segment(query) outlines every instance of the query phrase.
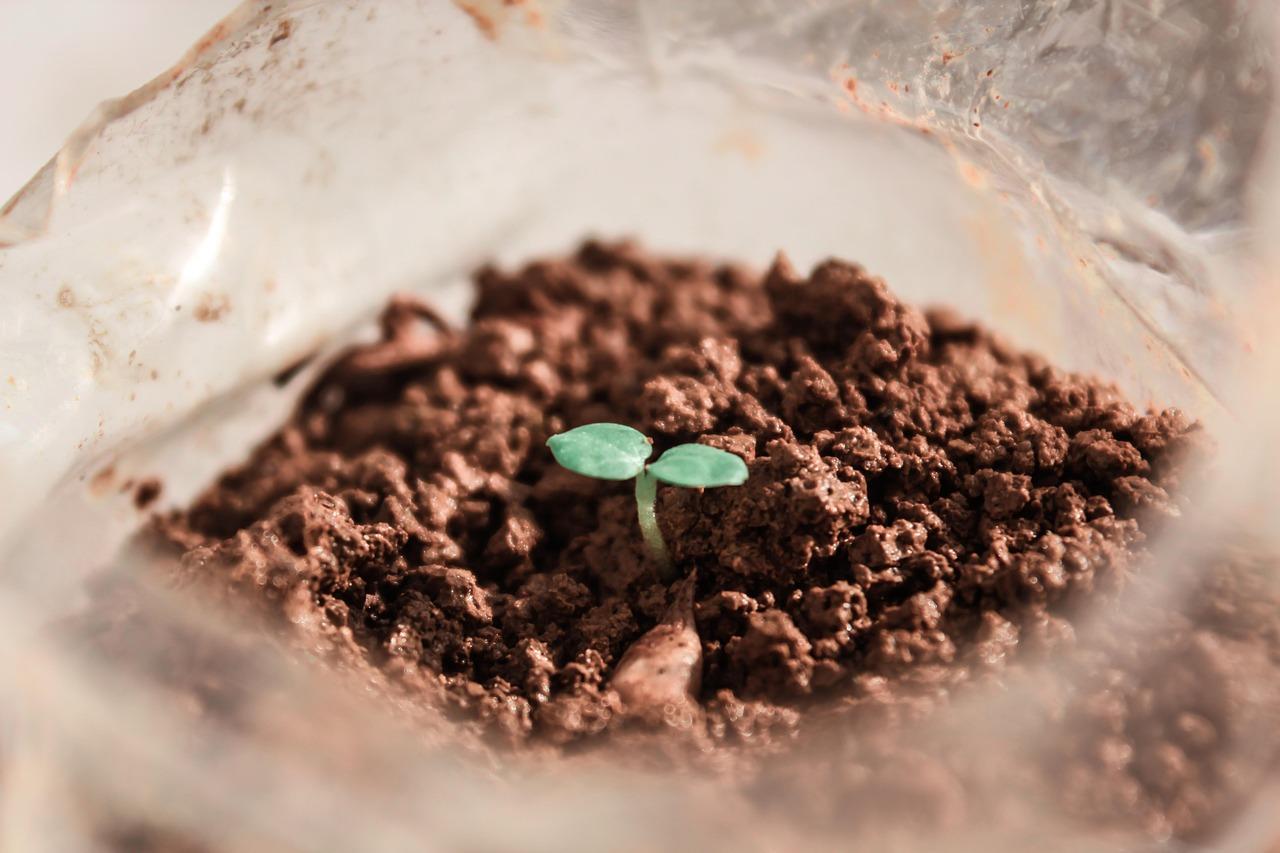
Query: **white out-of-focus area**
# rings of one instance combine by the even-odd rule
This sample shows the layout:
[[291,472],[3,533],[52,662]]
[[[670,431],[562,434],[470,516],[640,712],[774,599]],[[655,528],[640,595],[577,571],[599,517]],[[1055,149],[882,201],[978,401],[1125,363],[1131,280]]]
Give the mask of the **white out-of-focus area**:
[[31,0],[0,0],[0,103],[5,111],[0,134],[0,206],[11,196],[59,149],[63,141],[100,101],[127,93],[152,78],[178,59],[188,47],[236,5],[235,0]]

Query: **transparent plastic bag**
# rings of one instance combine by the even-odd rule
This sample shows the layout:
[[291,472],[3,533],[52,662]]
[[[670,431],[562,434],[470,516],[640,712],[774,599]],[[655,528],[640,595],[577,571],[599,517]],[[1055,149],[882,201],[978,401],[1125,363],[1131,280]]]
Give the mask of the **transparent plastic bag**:
[[[709,2],[589,0],[445,3],[246,3],[157,81],[94,114],[0,216],[0,283],[8,299],[0,334],[0,504],[4,837],[25,849],[81,846],[103,822],[143,821],[216,846],[322,848],[508,846],[527,848],[794,843],[798,828],[724,814],[714,788],[697,782],[536,768],[538,783],[499,789],[449,755],[447,739],[399,729],[325,675],[252,645],[228,618],[158,591],[152,604],[172,628],[144,664],[128,667],[64,643],[48,628],[83,604],[85,579],[114,559],[141,520],[123,487],[161,474],[166,503],[180,504],[275,427],[327,353],[361,333],[390,292],[416,288],[457,318],[466,307],[467,272],[483,261],[513,262],[566,249],[584,235],[635,235],[656,249],[721,255],[761,265],[782,248],[802,267],[828,254],[858,260],[910,301],[949,303],[1066,366],[1112,376],[1137,399],[1184,406],[1222,436],[1223,456],[1200,491],[1200,510],[1168,536],[1170,601],[1186,572],[1243,518],[1270,544],[1274,463],[1267,323],[1274,314],[1274,150],[1267,144],[1273,97],[1273,12],[1268,4],[1125,2]],[[236,684],[241,720],[192,722],[160,687],[164,644],[189,631],[223,638],[227,657],[210,665]],[[1020,749],[1017,702],[1006,696],[955,713],[982,721],[956,738]],[[1071,850],[1105,843],[1039,803],[1038,832]],[[1219,842],[1238,843],[1276,828],[1247,810]],[[313,365],[279,388],[270,378],[308,355]],[[1019,845],[1015,836],[952,838],[952,843]],[[903,844],[931,845],[925,829],[903,826]],[[350,737],[342,750],[318,736],[337,729]]]

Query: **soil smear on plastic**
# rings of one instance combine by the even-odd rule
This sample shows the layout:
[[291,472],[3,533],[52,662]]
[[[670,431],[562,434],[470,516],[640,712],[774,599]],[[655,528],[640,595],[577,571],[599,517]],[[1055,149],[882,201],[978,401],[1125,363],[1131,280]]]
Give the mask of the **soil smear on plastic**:
[[[859,806],[941,826],[976,818],[983,772],[1038,791],[1072,817],[1159,837],[1205,838],[1237,809],[1274,749],[1280,641],[1272,566],[1242,557],[1207,561],[1185,606],[1130,604],[1150,572],[1150,541],[1184,512],[1189,461],[1208,452],[1204,431],[1175,411],[1137,411],[1108,383],[1062,371],[946,310],[917,311],[856,265],[830,260],[802,276],[782,257],[763,275],[734,266],[652,256],[630,244],[587,243],[572,257],[477,273],[478,297],[467,329],[452,329],[424,304],[401,297],[384,310],[379,341],[350,350],[319,379],[284,428],[185,510],[158,520],[150,534],[181,555],[175,582],[250,605],[302,646],[343,666],[374,669],[397,689],[501,747],[576,754],[640,738],[653,762],[686,761],[734,776],[746,790],[766,770],[793,767],[794,787],[761,795],[764,806],[834,818]],[[681,579],[661,584],[641,541],[630,484],[588,480],[557,467],[544,444],[551,434],[597,420],[626,423],[655,438],[656,449],[695,440],[741,455],[751,475],[741,488],[661,490],[658,516]],[[980,771],[928,744],[929,720],[976,689],[999,692],[1045,660],[1074,672],[1071,688],[1006,696],[1045,729],[1042,746],[1001,759],[998,744]]]

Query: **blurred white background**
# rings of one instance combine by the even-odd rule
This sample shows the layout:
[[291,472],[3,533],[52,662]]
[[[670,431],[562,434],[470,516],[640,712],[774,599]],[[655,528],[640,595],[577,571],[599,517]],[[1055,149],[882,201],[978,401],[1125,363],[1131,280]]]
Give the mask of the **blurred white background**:
[[57,151],[63,141],[99,101],[129,92],[166,68],[237,3],[233,0],[0,0],[0,159],[0,207]]

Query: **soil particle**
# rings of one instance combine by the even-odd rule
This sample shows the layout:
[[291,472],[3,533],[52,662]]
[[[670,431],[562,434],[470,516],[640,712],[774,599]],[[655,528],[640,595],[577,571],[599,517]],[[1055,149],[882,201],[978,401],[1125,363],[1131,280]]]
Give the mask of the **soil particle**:
[[456,5],[471,18],[477,28],[486,39],[497,40],[497,27],[492,17],[476,5],[462,0],[456,0]]
[[[443,699],[503,744],[587,747],[643,725],[694,739],[697,754],[777,755],[837,718],[851,743],[810,764],[880,803],[894,785],[944,822],[960,815],[969,783],[919,745],[902,745],[848,720],[917,720],[972,685],[1003,680],[1050,654],[1081,669],[1087,689],[1043,718],[1070,747],[1035,759],[1072,813],[1167,835],[1202,834],[1250,778],[1226,758],[1221,745],[1241,732],[1233,699],[1250,679],[1277,678],[1280,644],[1274,590],[1257,579],[1267,572],[1225,564],[1208,573],[1195,617],[1165,615],[1153,640],[1118,634],[1111,646],[1089,646],[1077,636],[1079,613],[1113,607],[1143,574],[1150,536],[1181,511],[1185,458],[1206,445],[1202,430],[1175,411],[1136,411],[1107,383],[1061,371],[951,313],[910,308],[857,265],[828,260],[803,277],[781,255],[765,275],[695,259],[658,259],[629,244],[588,243],[569,259],[537,261],[514,273],[482,268],[470,328],[456,331],[414,299],[394,300],[382,316],[382,340],[347,353],[314,384],[287,425],[189,507],[158,522],[152,534],[182,552],[179,576],[216,584],[268,614],[304,645],[340,629],[351,666],[378,671],[409,693]],[[741,488],[661,490],[657,515],[683,581],[664,585],[644,549],[628,487],[580,478],[554,465],[544,441],[558,431],[592,421],[624,422],[656,438],[656,449],[695,440],[741,455],[751,474]],[[822,797],[796,783],[801,812],[820,807]],[[1171,668],[1171,677],[1153,681],[1152,654]]]
[[205,293],[201,295],[194,311],[194,317],[198,322],[207,323],[215,322],[223,318],[231,309],[230,299],[224,294]]
[[157,478],[151,477],[143,480],[135,487],[133,499],[136,509],[143,510],[152,505],[162,492],[162,482]]
[[292,35],[293,25],[291,19],[286,18],[281,19],[271,36],[268,43],[268,47],[274,47],[279,43],[288,39]]

